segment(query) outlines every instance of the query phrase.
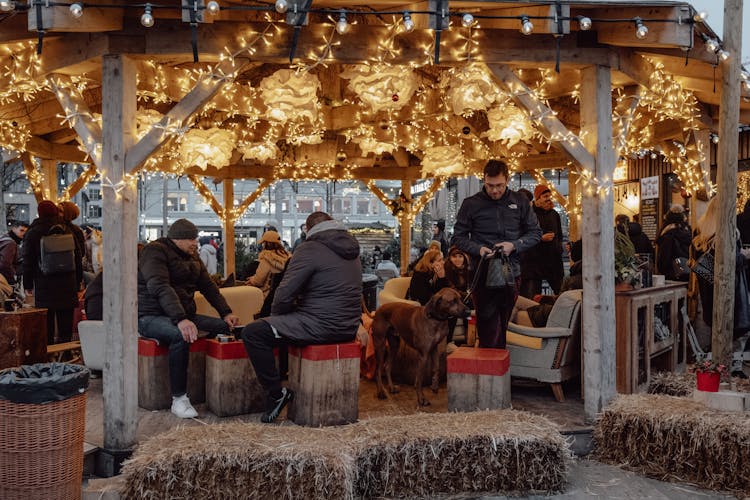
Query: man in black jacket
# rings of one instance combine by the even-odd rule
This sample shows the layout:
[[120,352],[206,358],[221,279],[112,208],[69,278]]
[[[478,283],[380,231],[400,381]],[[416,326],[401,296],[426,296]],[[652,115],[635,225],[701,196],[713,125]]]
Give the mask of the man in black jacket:
[[[520,254],[537,244],[541,237],[541,229],[526,197],[508,189],[508,167],[503,161],[490,160],[484,168],[484,187],[480,192],[464,200],[457,215],[452,244],[470,255],[477,277],[477,285],[472,294],[477,315],[477,329],[480,347],[505,349],[506,343],[506,329],[518,293],[520,270]],[[513,274],[516,278],[514,284],[500,288],[487,288],[486,283],[488,261],[485,257],[492,257],[498,251],[509,257]]]
[[13,221],[7,234],[0,236],[0,272],[11,286],[16,283],[17,277],[21,269],[21,263],[19,247],[29,226],[27,223],[19,221]]
[[543,184],[538,184],[534,191],[533,211],[536,215],[540,227],[542,231],[541,242],[522,255],[521,262],[521,275],[522,279],[520,293],[524,297],[532,299],[536,295],[541,293],[543,280],[547,281],[555,295],[559,295],[564,275],[562,256],[562,227],[559,214],[555,211],[550,188]]
[[[179,219],[170,227],[166,238],[161,238],[145,246],[141,252],[138,265],[138,327],[140,335],[153,339],[169,347],[169,361],[170,383],[173,400],[171,412],[180,418],[192,418],[198,415],[186,395],[189,352],[189,344],[198,339],[198,331],[206,332],[211,336],[228,333],[238,322],[238,317],[234,315],[197,254],[198,229],[187,219]],[[196,314],[194,295],[196,290],[200,291],[223,319],[213,318]]]

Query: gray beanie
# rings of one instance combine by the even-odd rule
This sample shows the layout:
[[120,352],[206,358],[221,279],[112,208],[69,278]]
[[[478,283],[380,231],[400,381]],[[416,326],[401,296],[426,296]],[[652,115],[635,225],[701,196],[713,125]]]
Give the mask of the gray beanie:
[[198,236],[198,229],[193,223],[188,220],[183,218],[176,221],[169,228],[167,236],[171,239],[180,240],[178,239],[195,240]]

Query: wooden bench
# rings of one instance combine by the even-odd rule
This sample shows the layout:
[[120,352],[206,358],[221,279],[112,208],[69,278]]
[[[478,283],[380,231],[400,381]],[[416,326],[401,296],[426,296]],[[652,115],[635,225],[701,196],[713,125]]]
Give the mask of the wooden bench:
[[[150,410],[170,409],[172,402],[170,384],[168,358],[168,347],[159,345],[157,341],[149,338],[138,337],[138,405],[142,408]],[[187,392],[192,404],[205,403],[205,380],[207,340],[200,338],[190,345],[190,354],[188,368]]]
[[509,408],[511,403],[510,376],[510,358],[507,350],[499,349],[460,347],[448,356],[447,360],[448,396],[448,411],[472,411],[490,409],[500,409]]
[[[69,342],[47,345],[47,357],[50,362],[58,362],[79,363],[81,360],[81,345],[80,341],[73,341]],[[69,354],[69,359],[65,359],[66,354]]]
[[289,406],[288,418],[297,424],[316,427],[349,423],[358,421],[358,405],[361,344],[356,341],[346,343],[317,345],[302,347],[289,346],[289,386],[296,394]]

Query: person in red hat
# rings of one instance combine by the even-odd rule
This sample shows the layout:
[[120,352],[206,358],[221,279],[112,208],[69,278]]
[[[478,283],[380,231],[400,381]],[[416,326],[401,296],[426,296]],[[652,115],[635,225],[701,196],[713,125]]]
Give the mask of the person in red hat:
[[561,220],[559,214],[555,211],[550,188],[544,184],[538,184],[534,191],[533,209],[536,215],[542,231],[541,242],[523,255],[521,261],[521,284],[520,295],[531,299],[542,292],[542,280],[547,281],[555,295],[559,294],[562,285],[564,274],[562,256],[562,246],[563,238]]

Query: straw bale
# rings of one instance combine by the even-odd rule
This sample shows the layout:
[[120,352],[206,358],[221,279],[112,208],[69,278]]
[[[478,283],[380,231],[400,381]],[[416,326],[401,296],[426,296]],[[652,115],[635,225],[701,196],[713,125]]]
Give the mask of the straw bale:
[[570,453],[566,441],[559,433],[555,424],[543,417],[509,409],[467,413],[429,414],[374,418],[342,429],[344,438],[351,441],[356,451],[358,475],[356,492],[363,497],[381,496],[390,497],[428,497],[443,493],[474,492],[554,492],[564,489]]
[[273,426],[251,423],[234,423],[217,425],[177,428],[155,437],[142,444],[122,469],[127,479],[125,498],[138,499],[161,499],[178,498],[207,499],[226,498],[349,499],[354,497],[355,462],[348,447],[339,441],[334,434],[315,429],[292,426]]
[[661,394],[673,396],[691,396],[696,384],[696,377],[694,373],[659,372],[654,374],[649,382],[648,389],[648,394]]
[[690,399],[659,395],[621,395],[602,412],[594,429],[595,456],[607,463],[617,464],[658,479],[693,483],[713,490],[729,490],[742,495],[750,495],[750,476],[745,472],[750,460],[750,416],[746,413],[716,411]]

